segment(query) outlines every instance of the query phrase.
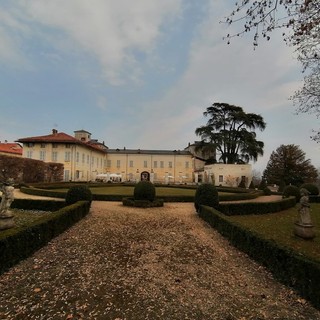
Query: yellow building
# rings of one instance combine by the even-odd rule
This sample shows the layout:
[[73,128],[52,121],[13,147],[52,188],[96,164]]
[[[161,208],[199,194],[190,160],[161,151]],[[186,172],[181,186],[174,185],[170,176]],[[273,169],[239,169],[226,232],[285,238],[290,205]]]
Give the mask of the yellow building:
[[96,181],[135,182],[142,180],[149,180],[154,183],[175,184],[183,184],[209,182],[218,185],[237,186],[242,179],[248,185],[252,179],[251,164],[237,164],[229,165],[218,163],[205,166],[207,159],[215,160],[215,154],[196,150],[198,142],[190,144],[183,150],[162,150],[124,149],[109,149],[105,144],[91,138],[91,133],[84,130],[74,131],[74,137],[54,129],[50,135],[23,138],[16,141],[23,144],[23,157],[50,162],[62,163],[64,167],[64,181]]
[[106,172],[111,175],[111,178],[118,179],[120,178],[123,181],[132,181],[149,180],[154,183],[193,183],[194,159],[192,155],[189,151],[182,150],[184,151],[176,150],[172,151],[164,150],[143,150],[137,149],[135,150],[123,148],[124,149],[107,149],[107,161]]
[[75,131],[75,138],[69,135],[58,131],[54,129],[50,135],[22,138],[16,141],[23,144],[23,157],[32,159],[41,160],[45,162],[53,162],[62,163],[64,166],[64,181],[87,181],[94,180],[96,175],[99,173],[103,173],[105,169],[107,155],[105,150],[108,149],[104,145],[95,141],[91,142],[91,134],[85,130]]
[[23,157],[40,160],[47,162],[56,162],[64,164],[64,181],[93,181],[102,176],[105,178],[100,180],[128,181],[135,182],[142,180],[147,179],[155,183],[190,183],[194,181],[193,175],[195,159],[191,153],[187,150],[182,151],[178,150],[170,151],[166,150],[114,149],[109,149],[105,144],[92,139],[90,132],[83,130],[75,131],[74,137],[58,131],[54,129],[50,135],[22,138],[16,141],[23,144]]

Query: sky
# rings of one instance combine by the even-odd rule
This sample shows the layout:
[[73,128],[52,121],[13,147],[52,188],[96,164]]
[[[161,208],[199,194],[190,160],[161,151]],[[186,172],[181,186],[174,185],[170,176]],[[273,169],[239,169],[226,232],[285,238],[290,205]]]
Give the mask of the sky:
[[271,154],[281,145],[294,144],[300,146],[315,167],[320,167],[319,151],[320,145],[310,139],[313,129],[318,129],[319,121],[314,115],[302,114],[297,115],[290,97],[302,84],[303,75],[293,49],[285,44],[280,34],[274,33],[269,42],[261,40],[257,49],[253,48],[253,34],[233,38],[230,45],[222,37],[239,32],[240,25],[230,27],[221,22],[234,8],[233,1],[203,0],[67,0],[0,0],[0,141],[12,142],[21,138],[51,134],[53,129],[73,135],[76,130],[85,130],[91,132],[93,138],[105,143],[110,148],[173,150],[181,150],[200,138],[195,135],[195,129],[206,124],[207,120],[202,113],[215,102],[223,102],[243,107],[244,112],[260,114],[268,125],[263,132],[257,131],[257,139],[265,142],[264,155],[251,164],[256,171],[263,173]]

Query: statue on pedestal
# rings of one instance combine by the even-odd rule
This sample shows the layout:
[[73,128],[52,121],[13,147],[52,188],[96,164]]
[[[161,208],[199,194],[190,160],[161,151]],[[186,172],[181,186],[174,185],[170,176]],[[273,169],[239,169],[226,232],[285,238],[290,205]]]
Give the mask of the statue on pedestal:
[[315,234],[313,228],[314,230],[314,227],[311,220],[310,210],[309,197],[309,191],[303,188],[300,191],[301,198],[300,199],[300,206],[298,210],[299,214],[298,220],[295,224],[295,228],[294,233],[298,236],[305,239],[310,239],[314,238]]
[[14,227],[13,213],[10,209],[11,203],[13,202],[14,198],[14,194],[13,179],[9,179],[5,182],[4,182],[1,189],[2,193],[2,197],[0,205],[0,230],[2,230]]

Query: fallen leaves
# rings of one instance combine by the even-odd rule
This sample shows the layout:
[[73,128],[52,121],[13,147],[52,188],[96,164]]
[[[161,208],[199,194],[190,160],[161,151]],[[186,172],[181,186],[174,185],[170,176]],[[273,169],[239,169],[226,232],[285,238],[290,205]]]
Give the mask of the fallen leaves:
[[92,214],[52,241],[45,247],[0,277],[0,316],[5,315],[5,320],[22,319],[71,320],[98,319],[124,320],[137,319],[164,319],[168,320],[193,319],[293,319],[320,319],[320,313],[292,291],[274,281],[270,274],[263,268],[235,249],[224,239],[195,215],[193,204],[166,204],[163,208],[139,210],[125,207],[117,203],[93,202]]

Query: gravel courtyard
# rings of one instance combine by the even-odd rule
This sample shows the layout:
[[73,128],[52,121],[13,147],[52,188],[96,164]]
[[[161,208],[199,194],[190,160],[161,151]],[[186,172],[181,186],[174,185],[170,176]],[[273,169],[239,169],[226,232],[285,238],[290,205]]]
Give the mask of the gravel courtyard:
[[129,320],[162,319],[166,320],[201,319],[241,320],[252,319],[308,319],[313,320],[320,319],[320,313],[290,289],[276,282],[266,270],[235,249],[223,238],[197,216],[192,203],[166,203],[163,208],[140,209],[124,207],[118,202],[93,202],[90,215],[33,255],[0,277],[0,319],[96,319]]

